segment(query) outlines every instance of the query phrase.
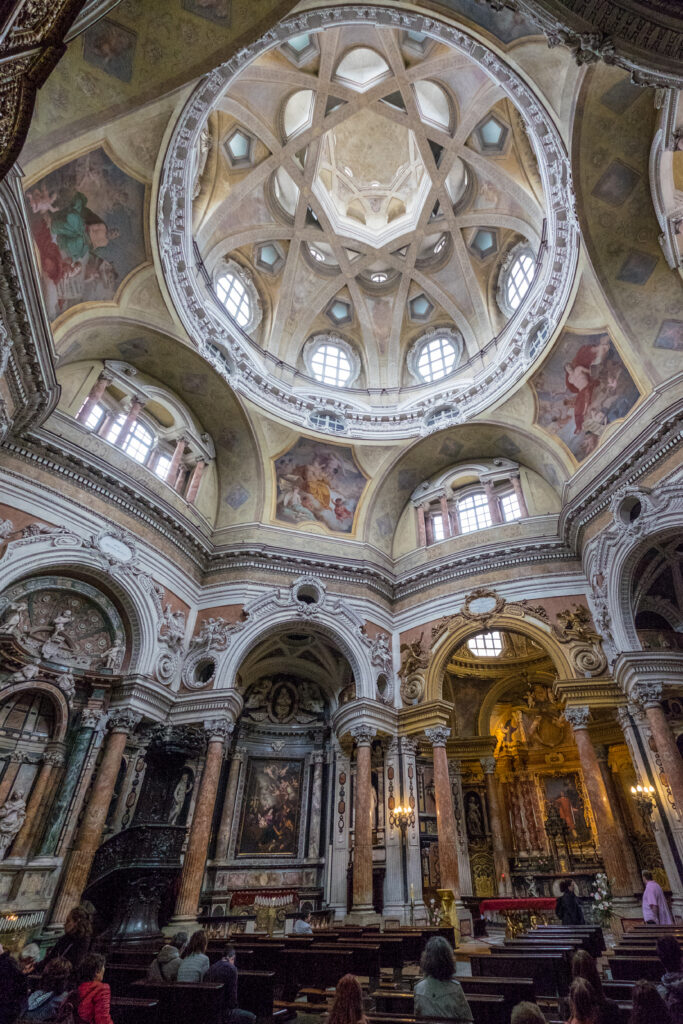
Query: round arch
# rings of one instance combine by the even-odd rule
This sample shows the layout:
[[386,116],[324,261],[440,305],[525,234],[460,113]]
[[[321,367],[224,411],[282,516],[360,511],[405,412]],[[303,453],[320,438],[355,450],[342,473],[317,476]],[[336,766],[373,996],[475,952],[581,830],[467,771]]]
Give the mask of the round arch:
[[485,629],[520,633],[534,641],[546,651],[555,668],[557,679],[572,679],[576,674],[569,658],[568,653],[552,634],[551,626],[539,620],[533,620],[504,611],[483,621],[479,621],[474,617],[457,624],[443,633],[432,649],[432,655],[425,679],[425,701],[433,701],[442,699],[445,668],[452,651],[469,638]]
[[0,691],[0,708],[10,699],[14,699],[24,693],[33,693],[38,692],[48,697],[55,710],[55,730],[54,735],[50,737],[49,742],[64,742],[69,724],[69,707],[64,695],[57,687],[37,679],[12,685],[5,691]]
[[[509,676],[491,685],[485,696],[478,714],[477,731],[478,736],[488,736],[490,732],[489,725],[494,706],[505,694],[510,687],[512,681]],[[551,686],[555,678],[553,674],[543,669],[534,674],[534,679]]]

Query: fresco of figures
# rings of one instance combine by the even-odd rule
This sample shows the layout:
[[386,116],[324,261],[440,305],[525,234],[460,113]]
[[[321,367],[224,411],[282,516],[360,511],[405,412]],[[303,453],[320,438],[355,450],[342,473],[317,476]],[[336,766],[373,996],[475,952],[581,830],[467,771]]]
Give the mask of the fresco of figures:
[[249,763],[238,849],[238,857],[271,856],[296,856],[297,852],[302,766],[302,760],[288,760],[251,758]]
[[353,532],[356,513],[367,479],[357,465],[351,447],[327,444],[311,439],[300,437],[288,451],[274,460],[277,491],[276,506],[276,520],[295,525],[308,522],[319,522],[335,533],[349,533]]
[[582,461],[596,449],[602,435],[609,425],[626,416],[641,396],[637,386],[607,333],[581,334],[565,329],[560,343],[555,346],[553,352],[540,371],[532,377],[531,384],[537,397],[536,423],[563,441],[577,460]]
[[122,171],[101,147],[68,163],[47,175],[27,190],[26,197],[32,234],[38,255],[43,290],[50,318],[54,319],[67,309],[82,302],[112,300],[125,277],[146,259],[144,228],[145,185]]

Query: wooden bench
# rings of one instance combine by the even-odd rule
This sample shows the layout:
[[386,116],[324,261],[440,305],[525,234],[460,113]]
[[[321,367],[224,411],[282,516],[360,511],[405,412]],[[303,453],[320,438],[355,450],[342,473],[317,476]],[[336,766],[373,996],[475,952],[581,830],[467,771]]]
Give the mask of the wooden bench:
[[119,997],[112,997],[110,1008],[111,1017],[115,1024],[158,1024],[158,1000],[154,999]]
[[146,978],[148,965],[124,964],[114,964],[106,963],[104,981],[110,985],[112,997],[127,997],[134,982]]
[[222,1024],[223,996],[224,984],[210,982],[192,983],[186,982],[164,983],[154,983],[143,980],[132,983],[131,990],[138,997],[159,1000],[159,1021],[165,1024],[176,1024],[176,1022],[192,1022],[192,1024]]
[[[463,976],[458,978],[468,1000],[474,995],[503,996],[508,1017],[516,1003],[523,1001],[536,1002],[534,983],[532,978],[521,979],[474,977]],[[403,1016],[410,1015],[414,1007],[414,993],[377,990],[371,992],[371,997],[374,1001],[378,1012],[399,1014]]]
[[[504,997],[501,995],[473,994],[467,996],[468,1001],[476,1024],[509,1024],[509,1015]],[[373,1012],[368,1015],[368,1021],[372,1024],[438,1024],[443,1024],[443,1019],[435,1018],[415,1018],[414,1014],[385,1014]]]
[[625,956],[621,957],[613,957],[608,961],[613,980],[618,981],[628,980],[633,982],[643,979],[659,983],[664,970],[658,957],[652,956],[636,957]]
[[568,961],[562,955],[550,954],[501,954],[495,955],[470,955],[470,960],[473,977],[496,977],[533,978],[537,995],[554,999],[566,996],[571,980],[571,973]]
[[620,1002],[625,1002],[630,1001],[632,996],[633,982],[627,981],[603,981],[602,984],[604,994],[608,998]]
[[606,948],[602,929],[594,926],[572,926],[568,927],[558,926],[548,926],[535,929],[526,934],[528,938],[563,939],[570,941],[577,941],[597,960]]

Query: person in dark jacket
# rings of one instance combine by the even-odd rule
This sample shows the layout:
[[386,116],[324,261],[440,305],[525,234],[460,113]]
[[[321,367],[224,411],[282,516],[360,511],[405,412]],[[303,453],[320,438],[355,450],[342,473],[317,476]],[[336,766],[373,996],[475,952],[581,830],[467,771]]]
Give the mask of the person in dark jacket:
[[188,934],[184,932],[178,932],[173,937],[172,941],[163,946],[149,967],[146,979],[151,982],[168,982],[177,980],[177,976],[181,961],[181,953],[188,941]]
[[560,883],[561,896],[556,901],[555,913],[560,920],[561,924],[567,926],[584,924],[585,922],[583,913],[578,899],[574,890],[574,883],[572,879],[563,879]]
[[0,1024],[13,1024],[24,1012],[28,994],[28,984],[27,979],[14,959],[8,951],[3,951],[0,955]]
[[64,927],[64,933],[48,952],[43,962],[44,967],[55,957],[62,957],[69,960],[73,968],[75,976],[81,963],[89,951],[92,937],[92,926],[90,916],[80,907],[75,907],[68,913]]
[[39,987],[29,995],[27,1007],[23,1015],[23,1020],[34,1022],[53,1021],[57,1016],[60,1008],[66,996],[66,990],[73,967],[69,961],[61,957],[53,957],[42,973]]
[[658,990],[666,1004],[674,1024],[683,1024],[683,956],[677,939],[673,936],[667,936],[659,939],[657,943],[657,952],[664,970]]
[[235,949],[229,945],[225,951],[222,959],[214,963],[210,968],[207,980],[211,982],[220,982],[224,983],[223,998],[223,1021],[227,1024],[254,1024],[256,1017],[252,1012],[244,1010],[238,1008],[238,973],[235,963]]

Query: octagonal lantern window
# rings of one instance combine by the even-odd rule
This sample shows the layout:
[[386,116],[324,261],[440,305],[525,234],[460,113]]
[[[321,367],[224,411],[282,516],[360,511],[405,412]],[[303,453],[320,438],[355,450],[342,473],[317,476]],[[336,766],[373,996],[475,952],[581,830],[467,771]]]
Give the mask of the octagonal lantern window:
[[499,119],[491,114],[478,125],[476,132],[481,148],[484,152],[495,153],[501,153],[504,149],[508,134],[508,128]]
[[238,168],[251,166],[253,159],[253,153],[254,137],[244,129],[240,128],[236,128],[228,137],[224,144],[224,148],[231,167]]

